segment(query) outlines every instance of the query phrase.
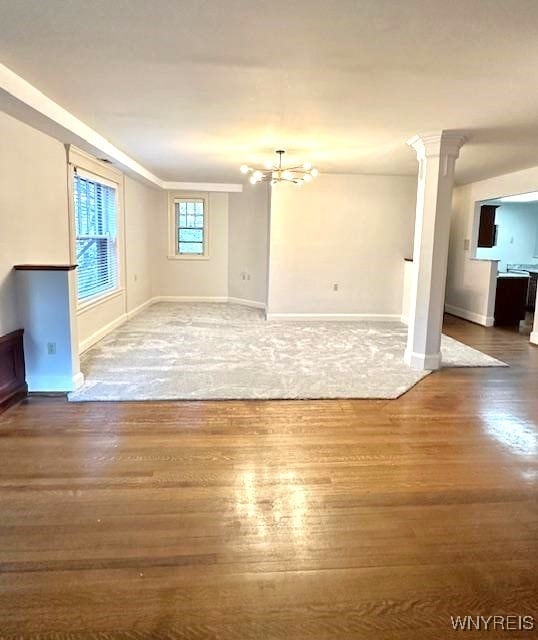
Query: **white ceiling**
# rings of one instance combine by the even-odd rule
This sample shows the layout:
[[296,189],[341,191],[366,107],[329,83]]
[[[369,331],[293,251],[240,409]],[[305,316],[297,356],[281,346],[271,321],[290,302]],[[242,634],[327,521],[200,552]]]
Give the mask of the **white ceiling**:
[[457,181],[466,182],[538,164],[538,0],[227,0],[0,0],[0,61],[91,126],[164,180],[240,181],[239,165],[264,159],[276,148],[285,148],[298,157],[311,160],[324,172],[416,174],[416,159],[404,142],[415,133],[443,128],[461,130],[470,137],[458,160]]

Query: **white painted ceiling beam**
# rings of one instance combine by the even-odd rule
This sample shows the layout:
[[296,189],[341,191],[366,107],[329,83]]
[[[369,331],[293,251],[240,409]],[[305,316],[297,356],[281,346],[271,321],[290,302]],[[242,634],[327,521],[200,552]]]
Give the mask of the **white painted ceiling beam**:
[[140,178],[145,182],[165,190],[186,190],[230,192],[241,192],[244,186],[239,183],[209,183],[164,181],[131,157],[119,149],[99,133],[62,107],[4,65],[0,63],[0,107],[18,119],[58,139],[64,143],[73,144],[100,158],[105,157],[126,172]]

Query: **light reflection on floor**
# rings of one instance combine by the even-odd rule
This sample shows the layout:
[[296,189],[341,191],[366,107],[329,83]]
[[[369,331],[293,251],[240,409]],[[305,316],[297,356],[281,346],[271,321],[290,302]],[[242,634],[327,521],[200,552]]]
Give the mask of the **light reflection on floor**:
[[496,411],[493,413],[489,412],[485,412],[481,415],[485,428],[487,434],[513,453],[523,456],[534,456],[538,454],[538,426],[533,421],[525,421],[512,414],[502,411]]
[[[277,524],[276,530],[290,534],[295,539],[302,538],[305,534],[305,518],[308,508],[306,490],[296,482],[296,474],[292,471],[270,473],[264,472],[246,471],[241,474],[236,491],[235,509],[238,517],[243,520],[247,519],[252,524],[257,535],[261,538],[267,538],[268,532],[274,532]],[[260,488],[267,490],[269,486],[274,494],[273,499],[268,501],[266,496],[259,493]]]

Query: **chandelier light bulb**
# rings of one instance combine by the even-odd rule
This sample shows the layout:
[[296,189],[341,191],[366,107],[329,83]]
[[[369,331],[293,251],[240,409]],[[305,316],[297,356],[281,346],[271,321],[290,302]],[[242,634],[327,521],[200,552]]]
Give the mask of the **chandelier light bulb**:
[[312,168],[312,164],[311,163],[307,161],[308,162],[304,162],[303,167],[306,170],[310,170]]
[[286,170],[282,172],[282,177],[286,180],[291,180],[293,177],[292,171]]
[[314,168],[312,168],[310,172],[310,174],[312,177],[316,177],[320,174],[319,173],[318,169]]
[[261,180],[261,179],[263,176],[263,172],[259,170],[255,170],[253,174],[253,175],[256,179],[257,180]]
[[255,184],[256,184],[258,180],[257,179],[253,174],[249,179],[249,182],[254,185]]
[[249,171],[249,167],[247,165],[243,164],[240,168],[240,172],[243,174],[247,174]]
[[311,174],[307,173],[306,173],[303,178],[304,181],[309,182],[313,179]]
[[264,163],[264,165],[265,169],[270,170],[274,169],[273,168],[273,162],[270,160],[269,160]]

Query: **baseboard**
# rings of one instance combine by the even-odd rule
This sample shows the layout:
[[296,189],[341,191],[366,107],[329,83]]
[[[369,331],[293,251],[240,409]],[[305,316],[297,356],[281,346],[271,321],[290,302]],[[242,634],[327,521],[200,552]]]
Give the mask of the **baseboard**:
[[420,370],[428,370],[430,371],[439,369],[441,364],[441,353],[431,354],[423,354],[410,351],[406,348],[404,355],[404,362],[413,369]]
[[408,316],[404,315],[401,315],[400,320],[401,323],[407,325],[409,324],[409,320]]
[[450,314],[467,320],[480,325],[484,326],[489,327],[493,326],[494,322],[494,318],[484,315],[475,313],[468,310],[447,304],[445,307],[445,311]]
[[265,305],[264,303],[252,300],[234,297],[228,297],[227,299],[228,303],[237,304],[249,307],[261,309],[265,309]]
[[533,344],[538,345],[538,331],[533,331],[530,335],[530,342]]
[[341,321],[345,322],[354,321],[383,321],[400,322],[402,317],[398,314],[376,314],[354,313],[328,313],[324,314],[306,313],[267,313],[267,320],[288,320],[293,321],[297,320],[318,321]]
[[106,336],[109,333],[126,322],[129,316],[125,313],[111,322],[105,325],[84,340],[79,343],[79,354],[83,353]]
[[129,320],[131,319],[146,308],[152,305],[156,300],[156,298],[150,298],[130,311],[127,312],[127,319]]
[[78,373],[73,376],[72,380],[73,386],[73,390],[76,390],[83,386],[84,382],[84,375],[80,370]]
[[228,296],[157,296],[152,299],[153,302],[205,302],[224,303],[228,302]]

